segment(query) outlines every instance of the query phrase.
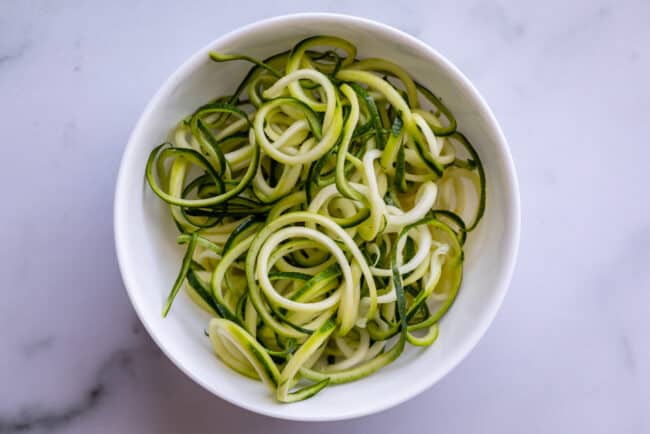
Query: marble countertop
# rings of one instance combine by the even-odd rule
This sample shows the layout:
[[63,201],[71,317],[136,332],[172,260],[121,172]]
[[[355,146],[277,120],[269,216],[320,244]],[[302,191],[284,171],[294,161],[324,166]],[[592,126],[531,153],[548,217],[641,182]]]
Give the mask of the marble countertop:
[[0,4],[0,110],[2,141],[0,183],[4,186],[0,222],[2,294],[0,305],[0,433],[303,433],[389,433],[428,430],[443,433],[633,433],[650,432],[650,204],[648,169],[650,161],[650,3],[644,1],[448,2],[417,0],[381,4],[371,1],[311,1],[308,9],[356,14],[383,21],[419,37],[450,58],[471,78],[490,104],[509,139],[519,174],[523,211],[520,255],[512,286],[497,319],[477,348],[458,368],[431,389],[403,405],[374,416],[344,422],[317,424],[292,423],[254,415],[214,397],[189,380],[166,359],[147,336],[128,302],[115,259],[112,228],[113,191],[119,160],[132,126],[149,98],[174,68],[198,48],[226,31],[262,18],[306,9],[304,1],[223,1],[163,2],[148,0],[102,2],[1,0]]

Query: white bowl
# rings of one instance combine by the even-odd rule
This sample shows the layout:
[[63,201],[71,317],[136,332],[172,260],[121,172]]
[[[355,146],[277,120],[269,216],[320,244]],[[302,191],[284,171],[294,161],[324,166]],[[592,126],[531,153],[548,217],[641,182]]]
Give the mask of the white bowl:
[[[428,388],[449,372],[473,349],[492,321],[506,293],[514,266],[519,240],[520,210],[518,189],[514,165],[501,129],[487,105],[467,78],[445,58],[424,43],[398,30],[376,22],[349,16],[317,13],[283,16],[255,23],[221,37],[198,51],[171,76],[151,100],[135,127],[123,156],[116,187],[114,218],[117,257],[127,292],[140,319],[158,346],[183,372],[212,393],[234,404],[261,414],[286,419],[313,421],[338,420],[371,414],[401,403]],[[384,57],[401,65],[418,80],[441,96],[457,118],[460,130],[474,143],[483,161],[487,177],[487,210],[478,230],[469,235],[462,289],[455,303],[440,325],[440,336],[435,345],[425,350],[409,347],[397,361],[365,379],[345,385],[329,387],[311,399],[293,404],[278,404],[264,385],[234,373],[217,359],[203,333],[209,318],[185,296],[178,296],[168,318],[160,317],[163,303],[178,270],[183,251],[175,242],[176,232],[167,209],[143,181],[145,163],[152,148],[162,142],[178,120],[214,97],[233,90],[250,66],[244,62],[217,64],[209,60],[207,52],[243,53],[260,58],[288,49],[304,37],[328,33],[345,38],[357,45],[360,57]]]

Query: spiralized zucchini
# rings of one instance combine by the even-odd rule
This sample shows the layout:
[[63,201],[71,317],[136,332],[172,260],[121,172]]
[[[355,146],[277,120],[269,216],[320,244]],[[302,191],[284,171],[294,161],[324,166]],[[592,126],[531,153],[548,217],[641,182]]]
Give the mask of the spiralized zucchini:
[[328,385],[358,380],[393,362],[408,344],[425,347],[436,342],[440,321],[452,305],[461,285],[465,235],[476,227],[485,209],[485,176],[479,156],[466,137],[459,132],[453,114],[437,96],[396,64],[381,58],[358,59],[355,45],[335,36],[316,36],[301,41],[290,50],[261,61],[242,55],[210,53],[214,62],[247,61],[254,65],[234,92],[201,106],[176,126],[169,139],[151,152],[146,168],[146,178],[154,193],[166,202],[179,231],[178,243],[188,245],[179,273],[162,311],[166,317],[179,290],[184,286],[193,301],[212,316],[206,331],[219,359],[234,371],[267,384],[280,402],[291,402],[311,397]]

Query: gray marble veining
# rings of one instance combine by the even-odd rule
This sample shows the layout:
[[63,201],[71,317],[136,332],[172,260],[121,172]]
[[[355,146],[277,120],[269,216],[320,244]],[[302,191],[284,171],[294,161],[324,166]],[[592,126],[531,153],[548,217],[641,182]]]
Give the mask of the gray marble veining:
[[[152,0],[101,2],[0,1],[0,108],[3,148],[0,181],[4,187],[0,225],[0,275],[4,286],[0,310],[0,433],[221,432],[253,433],[406,432],[426,424],[432,431],[451,433],[650,432],[650,199],[647,176],[650,159],[650,3],[643,1],[552,2],[478,1],[451,2],[415,0],[404,3],[363,1],[267,2],[159,2]],[[206,42],[241,25],[273,15],[306,9],[363,15],[393,25],[423,39],[452,60],[472,79],[493,109],[508,137],[520,176],[524,227],[517,271],[502,310],[485,338],[467,360],[435,387],[407,403],[375,416],[345,422],[310,425],[273,420],[246,412],[211,396],[180,373],[151,342],[128,303],[114,257],[111,214],[115,175],[128,134],[147,100],[176,66]]]

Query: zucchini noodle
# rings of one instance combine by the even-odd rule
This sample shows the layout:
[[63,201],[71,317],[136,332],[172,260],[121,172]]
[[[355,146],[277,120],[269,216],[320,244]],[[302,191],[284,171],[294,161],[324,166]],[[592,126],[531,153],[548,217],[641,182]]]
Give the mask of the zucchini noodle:
[[428,347],[438,338],[440,320],[450,309],[461,286],[465,236],[477,226],[485,210],[486,180],[480,157],[468,139],[458,131],[455,117],[439,97],[414,79],[398,64],[379,58],[358,59],[355,45],[336,36],[317,36],[301,41],[290,50],[261,60],[238,54],[209,53],[214,62],[246,61],[254,65],[233,93],[215,98],[182,120],[173,130],[168,141],[151,150],[144,174],[153,192],[166,203],[180,233],[176,241],[186,247],[180,270],[162,309],[165,317],[182,287],[193,301],[211,316],[206,330],[217,357],[234,371],[265,383],[280,402],[292,402],[309,398],[327,386],[361,379],[393,362],[408,345]]

